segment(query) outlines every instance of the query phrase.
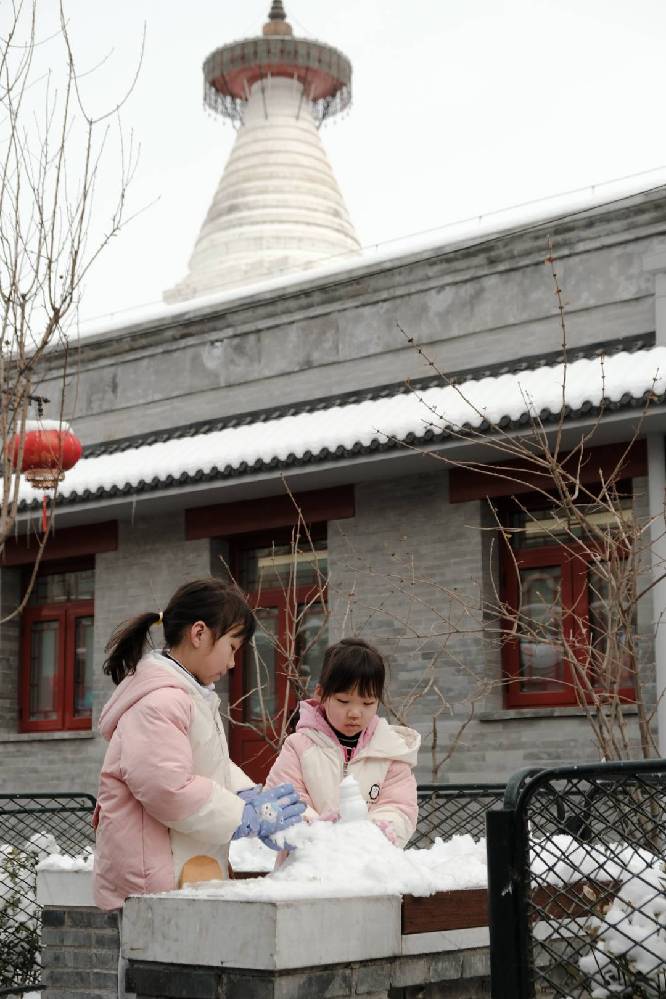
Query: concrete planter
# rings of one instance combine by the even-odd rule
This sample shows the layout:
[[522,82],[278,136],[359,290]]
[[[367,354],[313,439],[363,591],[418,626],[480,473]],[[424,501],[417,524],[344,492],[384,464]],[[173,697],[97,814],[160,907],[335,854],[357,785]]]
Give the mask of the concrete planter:
[[[455,890],[436,893],[430,896],[420,896],[406,895],[402,897],[401,912],[401,935],[407,935],[488,927],[488,897],[486,888]],[[234,872],[233,879],[243,879],[265,877],[262,872]]]
[[[267,902],[161,895],[129,898],[123,910],[120,949],[128,964],[127,987],[140,999],[201,999],[223,995],[228,999],[300,999],[324,995],[329,999],[363,996],[367,999],[411,999],[417,995],[422,999],[475,999],[489,995],[488,929],[485,925],[485,891],[441,893],[428,899],[387,896],[290,900]],[[40,872],[39,896],[46,902],[43,960],[45,988],[42,999],[60,999],[77,993],[111,997],[118,994],[114,974],[119,952],[118,914],[101,912],[91,905],[91,872]]]

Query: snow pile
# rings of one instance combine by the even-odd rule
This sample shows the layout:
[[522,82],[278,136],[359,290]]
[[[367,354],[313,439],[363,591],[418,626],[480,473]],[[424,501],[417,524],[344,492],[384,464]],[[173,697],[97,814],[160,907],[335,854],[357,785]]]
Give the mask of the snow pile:
[[93,852],[91,847],[87,847],[82,855],[75,856],[71,856],[59,853],[52,853],[46,857],[37,864],[37,871],[66,871],[70,872],[81,871],[92,871],[94,858]]
[[[575,410],[587,402],[598,406],[602,400],[617,402],[626,394],[640,399],[646,392],[663,393],[666,389],[666,346],[620,353],[605,358],[579,359],[567,365],[566,375],[562,364],[464,382],[459,387],[444,385],[420,392],[399,393],[391,397],[338,406],[135,448],[82,460],[68,473],[59,491],[62,496],[100,488],[132,486],[173,475],[205,473],[214,468],[237,467],[244,462],[250,466],[258,460],[285,459],[291,454],[301,460],[307,451],[315,455],[321,450],[368,445],[373,441],[404,440],[410,433],[420,437],[429,429],[439,432],[448,426],[457,429],[467,424],[476,429],[484,420],[496,425],[503,417],[518,419],[523,413],[538,415],[544,408],[558,413],[562,406],[565,379],[565,404]],[[21,499],[32,501],[42,495],[22,480]]]
[[661,996],[666,994],[666,875],[662,862],[660,871],[656,866],[630,878],[622,885],[611,905],[600,918],[592,917],[585,929],[592,939],[592,948],[578,962],[579,970],[589,978],[592,999],[602,999],[614,995],[623,995],[628,985],[641,990],[638,994],[646,996]]
[[649,851],[630,847],[625,844],[590,845],[581,843],[569,836],[559,835],[534,844],[531,858],[533,883],[562,885],[577,881],[588,881],[590,908],[594,909],[594,884],[615,883],[618,887],[615,896],[597,907],[597,914],[586,920],[582,930],[590,939],[590,950],[578,960],[578,968],[586,978],[592,999],[603,999],[615,995],[624,995],[629,987],[641,996],[656,997],[666,994],[666,865],[662,859]]
[[26,849],[36,856],[37,861],[36,870],[69,871],[93,871],[93,850],[91,846],[86,847],[81,855],[75,856],[63,854],[59,845],[52,834],[43,832],[32,835]]
[[229,848],[229,861],[234,872],[259,872],[270,873],[274,868],[277,854],[255,837],[245,837],[231,842]]
[[8,844],[0,844],[0,982],[28,982],[33,980],[40,963],[40,947],[41,911],[36,901],[36,869],[38,861],[59,848],[52,835],[44,832],[33,834],[28,842],[21,848]]
[[658,867],[660,861],[650,852],[621,844],[595,845],[583,843],[569,835],[560,834],[532,843],[530,863],[534,882],[562,885],[579,880],[590,879],[598,881],[617,881],[625,883],[625,889],[634,875],[644,876]]
[[484,839],[476,843],[470,835],[458,836],[447,842],[438,839],[429,850],[409,849],[404,851],[393,846],[373,822],[361,821],[346,823],[314,822],[289,829],[285,838],[296,848],[275,872],[262,879],[228,882],[211,882],[172,893],[178,895],[192,895],[240,900],[272,901],[316,897],[338,897],[411,894],[425,896],[444,890],[484,888],[487,883],[486,848]]
[[45,832],[32,834],[26,847],[27,851],[35,856],[39,863],[48,857],[60,854],[60,848],[53,834]]

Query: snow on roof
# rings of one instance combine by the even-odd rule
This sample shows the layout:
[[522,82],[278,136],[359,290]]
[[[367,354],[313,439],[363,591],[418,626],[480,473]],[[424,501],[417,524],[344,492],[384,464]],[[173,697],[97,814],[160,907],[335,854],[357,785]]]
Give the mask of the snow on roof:
[[[529,415],[558,414],[564,404],[574,414],[584,408],[622,405],[645,398],[660,397],[666,393],[666,347],[655,347],[631,352],[623,351],[608,357],[580,358],[565,366],[560,363],[512,373],[466,380],[458,386],[447,384],[411,392],[399,391],[387,397],[352,402],[176,439],[129,448],[119,452],[83,458],[66,476],[59,493],[60,501],[73,502],[153,488],[163,488],[191,481],[240,475],[250,471],[351,456],[387,443],[398,448],[403,442],[428,441],[466,426],[483,433],[500,424],[524,422]],[[41,494],[22,481],[22,501],[36,503]]]

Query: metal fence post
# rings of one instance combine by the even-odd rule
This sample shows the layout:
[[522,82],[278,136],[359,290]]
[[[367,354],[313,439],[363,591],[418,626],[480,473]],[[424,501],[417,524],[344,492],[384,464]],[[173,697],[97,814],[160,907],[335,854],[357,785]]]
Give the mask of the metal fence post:
[[515,855],[517,833],[515,811],[503,808],[487,812],[486,816],[488,871],[488,907],[490,943],[491,999],[527,999],[521,957],[519,900],[517,891]]

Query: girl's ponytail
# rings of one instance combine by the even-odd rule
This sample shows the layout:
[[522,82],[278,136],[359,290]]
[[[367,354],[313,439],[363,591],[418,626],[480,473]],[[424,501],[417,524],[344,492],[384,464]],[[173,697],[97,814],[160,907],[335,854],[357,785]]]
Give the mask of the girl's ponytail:
[[103,666],[104,673],[112,677],[114,684],[118,685],[126,676],[135,672],[136,666],[142,656],[150,627],[160,622],[162,614],[154,612],[146,612],[121,625],[116,629],[105,647],[105,651],[108,655]]
[[151,625],[162,623],[167,646],[172,647],[178,644],[189,626],[201,619],[214,634],[216,640],[233,628],[238,628],[243,641],[251,641],[257,622],[240,590],[214,577],[207,577],[184,584],[173,595],[162,613],[149,612],[137,616],[117,628],[105,648],[108,655],[103,667],[104,673],[111,676],[116,686],[128,675],[134,673],[137,665],[143,654]]

